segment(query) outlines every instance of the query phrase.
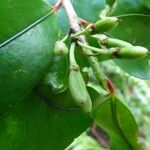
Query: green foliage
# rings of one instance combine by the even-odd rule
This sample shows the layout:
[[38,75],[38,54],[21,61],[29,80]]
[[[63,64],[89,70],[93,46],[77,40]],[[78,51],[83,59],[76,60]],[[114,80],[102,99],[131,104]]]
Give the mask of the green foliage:
[[[39,99],[35,94],[29,98],[23,98],[28,95],[33,88],[39,81],[46,71],[47,72],[50,65],[54,56],[53,52],[53,48],[54,44],[58,37],[58,30],[55,15],[49,15],[50,8],[46,4],[41,1],[33,1],[33,6],[29,6],[30,12],[25,9],[29,4],[28,2],[22,2],[20,1],[10,4],[12,8],[11,13],[9,11],[9,16],[5,15],[5,10],[9,9],[9,4],[1,8],[2,17],[11,19],[11,23],[11,24],[3,20],[6,24],[10,32],[5,32],[9,35],[5,36],[7,37],[1,36],[1,38],[6,38],[6,42],[1,43],[0,54],[0,113],[4,116],[1,120],[1,129],[2,133],[0,138],[1,140],[0,149],[22,149],[23,147],[26,149],[33,149],[36,147],[45,149],[49,149],[53,145],[52,149],[64,148],[77,136],[82,132],[89,126],[90,122],[89,118],[84,115],[82,111],[72,112],[64,112],[64,118],[63,115],[63,111],[58,110],[54,110],[46,106],[45,102],[41,101],[43,98]],[[22,15],[22,13],[26,17],[20,16],[23,20],[22,24],[17,24],[19,19],[13,19],[17,14]],[[60,132],[56,132],[51,126],[60,128]],[[56,73],[57,68],[55,65],[51,70]],[[65,135],[66,133],[66,138],[60,136],[60,134]],[[68,99],[72,102],[71,100],[71,96],[68,95]],[[72,132],[72,128],[76,129],[76,131]],[[56,142],[56,144],[52,144],[52,140]],[[14,30],[14,26],[19,30]],[[58,117],[58,121],[54,121],[57,117]],[[1,33],[3,33],[4,28],[0,28],[3,29]],[[55,64],[58,61],[54,60]],[[61,123],[60,118],[63,118]],[[31,107],[31,113],[29,110]],[[78,124],[79,121],[82,124]],[[5,2],[0,2],[5,4]],[[9,38],[13,36],[10,40]],[[52,132],[54,133],[52,137]],[[30,113],[28,116],[27,113]],[[72,117],[73,123],[71,120]],[[66,131],[63,129],[66,128]],[[36,9],[32,8],[36,7]],[[77,120],[75,119],[77,116]],[[59,127],[56,125],[60,125]],[[58,142],[62,140],[62,142]]]
[[[2,113],[8,109],[10,109],[15,103],[24,98],[39,81],[41,77],[47,68],[50,64],[50,59],[52,59],[53,53],[52,51],[55,40],[56,42],[57,36],[57,30],[56,26],[55,17],[52,15],[45,20],[44,19],[42,23],[40,23],[28,31],[2,46],[0,49],[0,100],[1,98],[0,105],[0,113]],[[17,10],[15,10],[18,14]],[[51,26],[50,28],[48,27]]]
[[[47,105],[42,97],[40,98],[36,92],[33,92],[21,102],[15,105],[13,109],[1,116],[0,121],[0,127],[1,131],[0,138],[0,149],[11,150],[19,150],[17,149],[27,150],[25,149],[31,150],[35,149],[40,150],[47,150],[51,149],[54,150],[63,149],[72,142],[74,138],[78,136],[87,128],[91,121],[85,115],[82,110],[78,111],[63,111],[57,108]],[[66,99],[65,93],[63,97],[62,95],[52,99],[55,101],[59,99]],[[71,100],[67,94],[70,101]]]
[[138,129],[136,123],[133,116],[126,106],[117,98],[115,97],[109,97],[96,106],[93,112],[93,117],[96,123],[101,127],[109,134],[111,142],[110,147],[110,149],[115,150],[113,149],[118,150],[122,149],[127,150],[133,149],[134,150],[139,150],[140,148],[138,142],[137,143]]
[[30,3],[28,3],[22,0],[18,1],[16,0],[10,1],[6,0],[0,0],[0,20],[0,32],[1,34],[0,39],[0,43],[2,43],[10,38],[19,32],[23,30],[30,25],[36,21],[51,10],[49,8],[43,1],[39,0],[30,0]]
[[82,18],[87,19],[89,21],[95,22],[95,21],[99,19],[98,16],[101,10],[105,8],[105,4],[106,4],[105,0],[81,0],[83,1],[79,0],[72,0],[73,4],[78,15],[79,16]]
[[115,5],[112,11],[113,15],[119,15],[126,14],[130,14],[134,13],[143,14],[145,11],[146,10],[144,4],[143,6],[142,0],[115,0],[114,5]]
[[149,89],[150,87],[149,80],[147,81],[136,78],[127,74],[113,62],[111,61],[109,61],[109,66],[107,61],[102,63],[103,71],[111,78],[117,89],[117,95],[123,99],[126,104],[130,109],[134,115],[134,116],[139,127],[139,139],[141,144],[145,147],[142,149],[149,150],[150,146],[149,144],[150,134],[149,129],[150,123],[149,119],[150,120],[149,116],[150,114],[150,104],[149,106],[150,100],[150,96]]
[[[148,34],[149,36],[150,17],[148,16],[132,15],[134,16],[128,16],[120,17],[122,20],[118,26],[112,33],[113,36],[132,43],[134,45],[139,45],[147,47],[149,50],[149,41]],[[147,58],[139,60],[119,60],[115,62],[123,69],[127,72],[132,75],[140,78],[147,79],[150,77],[149,64],[149,62]],[[127,65],[124,65],[128,63],[128,67]]]
[[[78,42],[75,51],[77,62],[80,66],[80,71],[83,75],[82,81],[72,77],[73,82],[72,87],[77,89],[74,96],[68,89],[68,83],[69,71],[67,51],[65,56],[56,56],[53,51],[55,42],[61,39],[63,35],[68,34],[70,29],[68,20],[63,7],[58,12],[52,13],[49,4],[54,4],[57,0],[45,0],[17,1],[1,0],[0,3],[0,83],[0,127],[1,131],[0,138],[0,149],[13,150],[24,149],[51,150],[64,149],[76,137],[86,130],[92,122],[90,118],[106,131],[110,138],[110,149],[115,150],[123,149],[128,150],[132,149],[139,150],[138,137],[138,128],[133,116],[127,107],[122,101],[112,94],[115,90],[109,79],[103,72],[96,57],[101,54],[110,54],[114,55],[115,50],[110,53],[111,49],[102,43],[100,43],[93,38],[86,35],[91,46],[87,48],[83,47]],[[99,13],[106,7],[106,3],[110,3],[110,9],[108,13],[111,16],[117,16],[120,21],[118,26],[106,34],[111,37],[117,38],[129,42],[133,45],[140,45],[150,49],[149,38],[150,14],[148,1],[134,0],[115,0],[92,0],[72,0],[72,3],[79,17],[92,22],[99,20]],[[128,73],[134,76],[145,79],[150,78],[149,61],[149,57],[136,60],[130,60],[126,59],[114,60],[118,65]],[[93,91],[85,94],[92,98],[92,102],[95,106],[92,111],[93,113],[88,116],[76,105],[73,99],[75,96],[79,101],[78,93],[81,92],[80,97],[84,98],[83,90],[87,90],[86,83]],[[88,71],[84,72],[85,67],[91,66],[92,70],[91,75]],[[71,44],[72,40],[66,40],[67,45]],[[103,16],[102,20],[108,19],[108,16]],[[84,83],[84,88],[77,88],[82,86],[80,82]],[[102,94],[100,98],[96,101],[98,94]],[[89,109],[88,107],[88,112],[91,111],[91,100]],[[129,52],[128,55],[129,56],[134,54]],[[107,26],[101,25],[105,28]]]
[[[115,5],[110,13],[112,15],[117,15],[120,19],[121,20],[117,28],[114,29],[110,34],[116,38],[122,39],[132,43],[134,45],[139,45],[144,46],[149,49],[149,35],[150,17],[150,13],[149,9],[145,8],[145,7],[142,2],[143,1],[137,0],[132,1],[128,0],[117,0],[114,5]],[[139,78],[146,79],[150,78],[149,64],[149,60],[146,58],[142,60],[120,60],[116,61],[117,64],[128,73]]]

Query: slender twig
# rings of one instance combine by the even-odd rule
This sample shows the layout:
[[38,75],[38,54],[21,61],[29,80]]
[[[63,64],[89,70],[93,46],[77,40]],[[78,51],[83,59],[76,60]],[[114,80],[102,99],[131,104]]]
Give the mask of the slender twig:
[[75,46],[76,44],[73,42],[71,43],[70,52],[70,66],[78,65],[77,64],[74,56]]
[[[69,21],[70,25],[72,31],[74,31],[74,33],[80,32],[81,30],[79,23],[79,19],[70,1],[71,0],[64,0],[63,3],[65,9],[68,16]],[[87,58],[93,70],[93,72],[98,81],[101,86],[103,86],[104,89],[107,89],[107,79],[104,75],[102,71],[100,70],[100,66],[97,58],[93,56],[88,56]],[[85,35],[82,35],[78,37],[79,41],[83,43],[84,44],[88,45],[88,44],[84,36]],[[83,52],[93,55],[93,53],[90,49],[82,48]]]
[[78,32],[76,32],[76,33],[71,35],[72,38],[79,37],[77,36],[88,34],[93,30],[93,26],[95,26],[93,24],[89,24],[86,28]]
[[61,41],[64,42],[68,39],[69,35],[68,34],[62,38]]
[[56,4],[52,7],[52,12],[56,12],[60,9],[62,5],[64,0],[57,0]]
[[88,49],[93,50],[91,51],[97,52],[101,54],[107,55],[111,55],[117,51],[119,50],[115,49],[107,49],[109,50],[105,49],[106,50],[98,48],[90,46],[86,44],[81,43],[83,42],[78,41],[79,42],[77,42],[79,46],[80,44],[80,46],[85,48]]
[[80,18],[79,17],[80,25],[87,26],[92,23],[82,18]]

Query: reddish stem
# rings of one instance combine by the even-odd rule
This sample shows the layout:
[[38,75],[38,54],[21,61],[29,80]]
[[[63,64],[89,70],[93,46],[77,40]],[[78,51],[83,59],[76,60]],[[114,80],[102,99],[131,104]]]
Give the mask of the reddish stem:
[[82,18],[79,18],[79,23],[82,25],[87,26],[92,23]]
[[52,12],[56,13],[54,12],[56,12],[60,9],[63,3],[63,0],[58,0],[54,6],[53,5]]
[[115,88],[111,80],[109,79],[107,79],[107,86],[110,93],[110,95],[114,95],[115,93]]

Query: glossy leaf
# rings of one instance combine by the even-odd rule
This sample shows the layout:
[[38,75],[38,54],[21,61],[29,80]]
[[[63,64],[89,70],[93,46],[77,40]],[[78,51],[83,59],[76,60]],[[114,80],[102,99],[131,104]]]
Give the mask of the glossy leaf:
[[[47,68],[50,64],[50,60],[51,60],[53,56],[53,52],[52,50],[55,42],[57,38],[58,33],[56,21],[54,15],[50,15],[52,16],[47,16],[47,18],[43,19],[41,23],[39,23],[23,33],[10,41],[5,43],[5,42],[1,44],[0,51],[0,114],[5,111],[9,109],[19,100],[23,99],[31,90],[37,83]],[[18,27],[17,24],[18,20],[13,19],[13,15],[20,13],[21,5],[19,1],[19,9],[17,4],[7,5],[8,10],[10,5],[12,8],[12,12],[9,16],[14,22],[12,24],[16,25],[18,30],[22,29],[25,25],[30,23],[28,17],[24,17],[24,25],[23,23]],[[31,18],[35,21],[34,12],[33,10],[33,15],[29,15],[34,17],[29,17],[31,22]],[[8,29],[13,31],[13,26],[11,27],[7,22]],[[4,14],[6,8],[1,8],[0,12],[1,10]],[[21,4],[26,6],[25,2]],[[34,0],[34,4],[36,7],[36,3]],[[8,35],[12,37],[12,33]],[[6,17],[8,17],[7,15],[3,14]],[[47,6],[45,10],[47,12]],[[39,9],[35,11],[40,11]],[[25,14],[28,15],[30,14]]]
[[[121,20],[119,24],[115,29],[110,32],[111,36],[127,41],[133,44],[134,45],[140,45],[150,49],[149,38],[150,17],[149,14],[150,14],[147,10],[143,4],[140,0],[133,0],[135,1],[125,0],[126,1],[117,0],[113,11],[112,11],[111,15],[118,15],[118,16],[120,19]],[[149,79],[150,77],[149,63],[149,59],[147,58],[143,59],[135,60],[119,60],[115,61],[123,70],[130,74],[139,78],[145,79]],[[145,13],[145,15],[142,14]],[[125,7],[128,6],[130,7]]]
[[138,136],[138,129],[137,125],[133,116],[127,107],[116,97],[110,97],[106,99],[98,104],[95,108],[93,112],[93,117],[96,124],[105,130],[108,134],[110,138],[110,149],[115,150],[121,150],[119,149],[128,150],[139,150],[140,148],[140,147],[137,140]]
[[150,31],[148,30],[150,26],[150,15],[129,15],[125,16],[121,16],[119,17],[121,20],[118,26],[111,32],[113,35],[114,36],[129,42],[133,44],[134,45],[140,45],[145,47],[149,49],[150,49],[149,38]]
[[[76,111],[67,111],[61,110],[53,106],[47,105],[42,97],[37,96],[38,93],[33,92],[30,95],[8,112],[1,116],[0,121],[0,128],[1,132],[0,137],[0,149],[12,150],[16,150],[20,149],[25,150],[34,150],[32,149],[41,150],[47,150],[51,149],[54,150],[63,149],[71,143],[75,137],[79,136],[89,125],[91,121],[88,116],[86,116],[84,112],[80,109]],[[64,96],[61,95],[56,98],[53,98],[53,101],[60,100],[65,100],[66,96],[67,96],[69,102],[73,99],[64,94]]]
[[73,4],[74,7],[76,11],[78,16],[81,18],[83,18],[89,21],[94,22],[98,20],[99,18],[99,14],[101,10],[105,8],[105,0],[81,0],[83,1],[79,0],[72,0]]
[[[150,34],[149,30],[150,24],[150,16],[130,16],[126,17],[121,17],[122,21],[117,28],[112,31],[112,34],[113,36],[118,38],[129,42],[133,44],[134,45],[140,45],[150,49],[149,38],[148,34],[149,35]],[[149,62],[149,58],[144,58],[146,59],[128,60],[119,60],[115,62],[125,71],[130,74],[139,78],[146,79],[150,78]],[[127,34],[124,34],[125,33]]]
[[0,44],[24,29],[36,21],[51,10],[50,9],[42,0],[30,0],[30,2],[29,2],[22,0],[15,0],[11,1],[7,0],[0,0]]
[[142,1],[140,0],[116,0],[112,9],[112,15],[117,15],[128,14],[135,13],[142,14],[147,12],[147,10],[145,6],[144,6]]

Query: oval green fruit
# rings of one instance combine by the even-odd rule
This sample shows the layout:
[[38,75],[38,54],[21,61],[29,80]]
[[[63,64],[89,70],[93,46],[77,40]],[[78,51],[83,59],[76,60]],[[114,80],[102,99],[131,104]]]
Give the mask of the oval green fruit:
[[133,45],[125,41],[119,39],[109,38],[107,40],[107,44],[105,44],[109,47],[128,47],[131,46],[129,47],[133,46]]
[[117,26],[118,22],[118,18],[114,17],[107,17],[98,21],[94,24],[95,27],[94,32],[98,33],[103,32],[109,31],[110,30]]
[[117,52],[117,56],[121,57],[122,58],[134,58],[135,59],[142,58],[148,55],[148,49],[145,48],[141,46],[133,46],[129,47],[126,47],[122,48]]
[[69,76],[69,88],[72,96],[78,105],[82,107],[85,112],[87,113],[91,112],[92,108],[92,104],[91,99],[87,91],[86,86],[84,80],[80,71],[71,70]]
[[92,37],[96,39],[102,44],[107,46],[108,47],[128,47],[133,45],[125,41],[119,39],[111,38],[103,34],[97,34],[92,36]]
[[56,41],[55,45],[54,50],[55,55],[62,55],[60,56],[64,55],[67,55],[69,50],[68,49],[66,45],[63,41]]

